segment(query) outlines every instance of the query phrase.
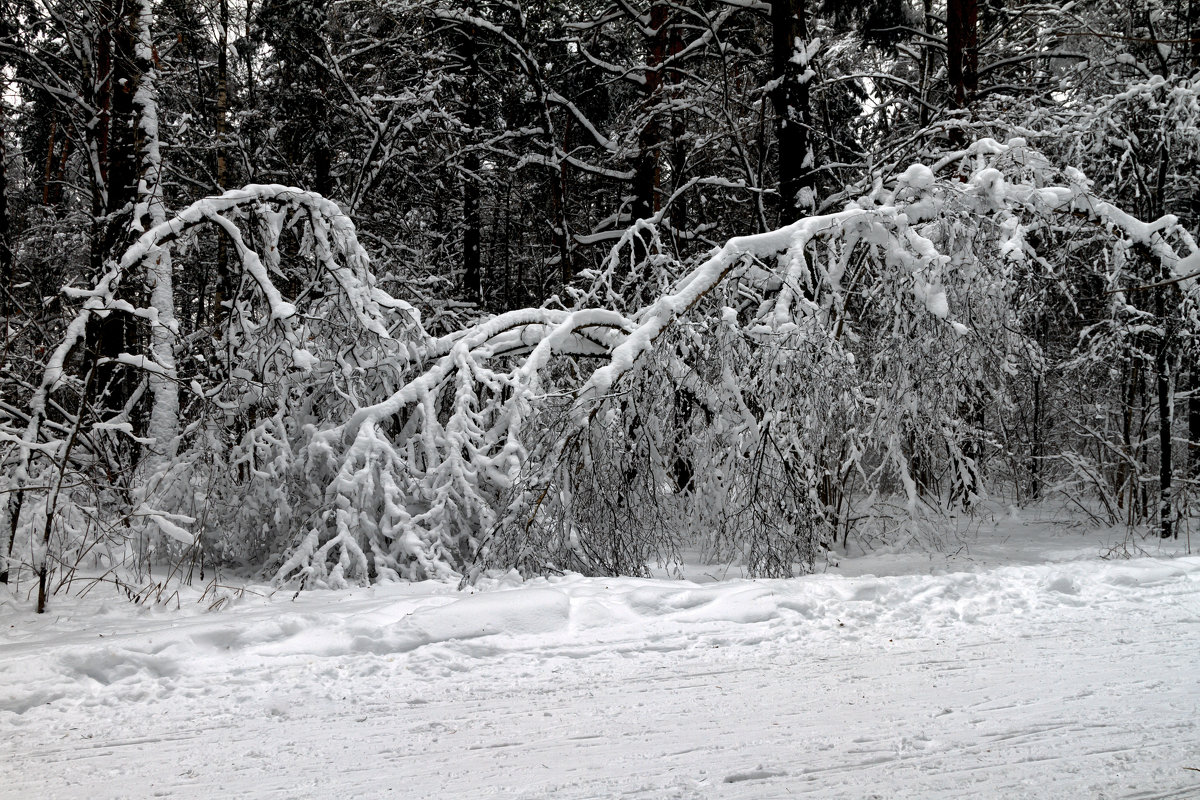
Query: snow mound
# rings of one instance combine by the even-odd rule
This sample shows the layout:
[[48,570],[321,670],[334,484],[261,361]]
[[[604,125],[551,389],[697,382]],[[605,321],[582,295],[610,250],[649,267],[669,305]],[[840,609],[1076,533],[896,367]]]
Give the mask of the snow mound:
[[517,637],[538,634],[550,634],[566,631],[570,615],[570,598],[564,592],[547,589],[528,589],[473,595],[438,607],[417,610],[394,626],[375,633],[368,632],[353,638],[353,650],[360,652],[385,653],[404,652],[429,644],[453,641],[463,641],[500,635]]

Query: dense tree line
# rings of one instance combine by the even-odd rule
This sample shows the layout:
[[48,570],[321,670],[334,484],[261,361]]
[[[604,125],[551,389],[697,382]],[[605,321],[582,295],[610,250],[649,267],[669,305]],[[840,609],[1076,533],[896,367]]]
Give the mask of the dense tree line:
[[1200,422],[1196,240],[1200,198],[1200,4],[1190,0],[1108,3],[744,0],[249,0],[245,2],[0,0],[0,300],[5,323],[0,390],[4,580],[26,569],[49,591],[81,570],[115,580],[235,567],[305,585],[472,574],[490,567],[634,574],[696,546],[712,557],[741,557],[754,574],[788,574],[813,563],[823,549],[936,530],[938,514],[995,495],[1020,503],[1063,496],[1093,518],[1175,537],[1193,525]]

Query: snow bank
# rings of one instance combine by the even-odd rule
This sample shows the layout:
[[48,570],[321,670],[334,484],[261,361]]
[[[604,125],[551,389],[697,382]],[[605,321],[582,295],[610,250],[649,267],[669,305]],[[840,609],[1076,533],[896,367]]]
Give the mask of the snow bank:
[[[878,626],[901,626],[913,635],[939,635],[949,629],[990,625],[996,618],[1027,614],[1053,617],[1057,609],[1094,608],[1138,599],[1137,593],[1159,586],[1183,583],[1200,585],[1200,556],[1115,562],[1073,562],[932,575],[865,576],[816,575],[790,580],[733,580],[711,585],[685,581],[571,576],[537,579],[517,588],[502,584],[481,592],[457,593],[443,583],[441,595],[410,594],[410,586],[398,585],[341,593],[313,592],[291,599],[279,593],[228,612],[182,615],[161,612],[97,618],[80,605],[37,635],[27,612],[9,601],[3,615],[13,620],[1,640],[13,655],[0,668],[0,713],[20,713],[50,697],[80,697],[98,686],[180,677],[192,664],[213,658],[334,658],[359,654],[398,655],[426,648],[480,641],[488,646],[469,649],[476,656],[591,644],[619,639],[641,646],[692,647],[691,638],[719,630],[724,641],[774,639],[811,643],[832,636],[846,640]],[[67,641],[88,640],[88,629],[110,626],[111,634],[98,633],[99,641],[55,647],[67,629]],[[37,665],[22,665],[22,650],[37,655],[47,646],[55,652],[50,665],[31,655]],[[330,604],[330,599],[342,595],[350,599]],[[31,668],[41,679],[26,680]]]
[[[1036,564],[1013,563],[1036,555],[1029,541],[1016,538],[974,545],[969,559],[945,560],[903,574],[825,574],[787,580],[688,581],[567,576],[522,582],[503,577],[462,593],[449,583],[390,584],[350,591],[259,594],[231,590],[170,610],[58,597],[47,615],[35,615],[23,599],[0,594],[0,761],[7,770],[0,797],[377,797],[467,797],[483,793],[532,798],[1001,797],[1197,796],[1200,782],[1187,768],[1200,766],[1194,630],[1200,622],[1200,556],[1113,561],[1070,556],[1083,545],[1074,537]],[[919,565],[917,554],[897,554],[886,563]],[[839,568],[850,573],[877,563],[866,557]],[[973,571],[944,571],[947,562]]]

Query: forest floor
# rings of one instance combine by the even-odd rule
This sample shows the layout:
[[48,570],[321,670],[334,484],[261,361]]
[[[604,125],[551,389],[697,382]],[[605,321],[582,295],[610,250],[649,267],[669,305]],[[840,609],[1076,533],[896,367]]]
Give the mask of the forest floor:
[[1030,516],[1004,518],[955,535],[943,551],[844,556],[821,574],[790,580],[747,580],[697,567],[691,581],[580,578],[492,581],[466,594],[439,583],[306,593],[186,589],[165,606],[146,608],[94,589],[83,597],[54,597],[48,614],[36,617],[24,592],[0,594],[0,797],[5,798],[526,798],[1200,798],[1200,557],[1186,555],[1185,542],[1137,541],[1138,558],[1102,558],[1122,535]]

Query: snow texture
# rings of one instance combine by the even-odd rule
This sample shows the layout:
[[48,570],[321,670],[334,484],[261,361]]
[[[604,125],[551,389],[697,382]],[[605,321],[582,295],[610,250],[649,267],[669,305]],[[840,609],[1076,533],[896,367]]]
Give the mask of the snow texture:
[[445,582],[382,585],[353,591],[261,594],[224,589],[185,590],[180,609],[142,609],[117,600],[102,604],[97,589],[83,599],[59,597],[40,618],[11,593],[0,598],[0,761],[6,768],[0,798],[251,797],[735,798],[1197,797],[1200,791],[1200,739],[1194,630],[1200,622],[1200,558],[1165,549],[1135,561],[1101,561],[1107,541],[1010,519],[985,532],[960,536],[956,554],[883,554],[843,560],[825,574],[790,580],[634,579],[492,579],[464,593]]

